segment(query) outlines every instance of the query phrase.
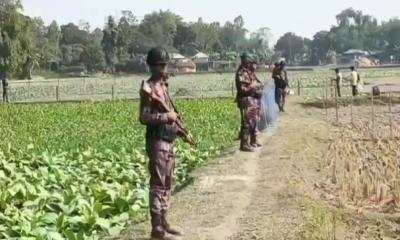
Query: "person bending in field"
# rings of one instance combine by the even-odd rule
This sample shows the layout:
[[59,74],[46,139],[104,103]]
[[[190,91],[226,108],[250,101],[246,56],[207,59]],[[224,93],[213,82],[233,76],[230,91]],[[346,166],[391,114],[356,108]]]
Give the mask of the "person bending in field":
[[246,53],[241,56],[241,65],[237,71],[235,80],[237,89],[237,94],[236,98],[237,104],[240,110],[241,116],[240,145],[240,150],[247,152],[254,152],[256,148],[261,146],[257,140],[257,126],[260,114],[260,108],[259,101],[262,97],[263,92],[261,82],[257,78],[255,74],[257,67],[257,61],[256,56]]
[[140,122],[147,126],[146,137],[146,151],[149,158],[150,185],[149,202],[152,229],[151,238],[155,240],[166,239],[174,239],[178,236],[183,236],[182,232],[171,227],[168,223],[166,218],[169,207],[169,202],[175,164],[173,149],[173,144],[176,138],[182,136],[177,127],[176,123],[178,116],[176,112],[171,109],[172,104],[168,92],[168,87],[166,70],[169,59],[169,53],[163,48],[158,47],[150,50],[147,56],[147,63],[150,67],[151,75],[150,79],[143,82],[140,92]]

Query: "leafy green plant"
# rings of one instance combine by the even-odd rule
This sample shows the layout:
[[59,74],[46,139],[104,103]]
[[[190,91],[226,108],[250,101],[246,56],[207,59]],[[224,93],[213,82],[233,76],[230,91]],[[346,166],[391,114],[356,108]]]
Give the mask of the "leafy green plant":
[[[144,127],[138,123],[138,104],[134,102],[105,102],[100,103],[41,105],[12,105],[0,107],[0,136],[4,136],[0,141],[0,239],[66,239],[70,240],[97,239],[103,236],[118,236],[129,221],[139,221],[147,217],[148,187],[147,158],[144,151]],[[187,181],[189,173],[200,164],[217,154],[223,147],[232,142],[237,133],[238,121],[237,112],[232,100],[197,100],[195,101],[178,101],[177,103],[198,143],[197,149],[192,149],[180,141],[176,144],[177,162],[176,174],[177,178],[176,184],[180,185]]]

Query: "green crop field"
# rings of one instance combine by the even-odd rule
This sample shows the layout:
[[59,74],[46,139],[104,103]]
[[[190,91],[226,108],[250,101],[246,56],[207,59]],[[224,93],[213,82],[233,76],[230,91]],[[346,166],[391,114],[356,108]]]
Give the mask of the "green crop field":
[[[30,105],[4,105],[0,107],[0,239],[66,239],[70,240],[97,239],[102,236],[114,236],[119,234],[129,221],[140,221],[147,213],[147,159],[144,153],[144,127],[138,123],[138,102],[104,102],[102,103]],[[188,101],[182,100],[177,103],[198,143],[196,148],[191,148],[180,141],[176,144],[177,161],[176,173],[178,186],[188,181],[188,173],[200,164],[218,154],[222,148],[232,143],[237,134],[238,124],[238,113],[232,99],[227,100],[206,100]]]

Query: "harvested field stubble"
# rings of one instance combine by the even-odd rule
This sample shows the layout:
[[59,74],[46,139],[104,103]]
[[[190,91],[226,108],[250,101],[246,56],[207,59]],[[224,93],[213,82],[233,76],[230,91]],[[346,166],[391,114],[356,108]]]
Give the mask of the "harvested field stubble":
[[400,133],[397,127],[392,134],[382,127],[382,131],[376,131],[373,137],[370,130],[366,128],[360,128],[354,129],[346,128],[341,133],[340,137],[336,138],[330,146],[328,152],[327,157],[331,175],[331,181],[335,184],[339,200],[342,205],[355,207],[359,209],[373,209],[385,212],[390,212],[397,211],[400,207]]

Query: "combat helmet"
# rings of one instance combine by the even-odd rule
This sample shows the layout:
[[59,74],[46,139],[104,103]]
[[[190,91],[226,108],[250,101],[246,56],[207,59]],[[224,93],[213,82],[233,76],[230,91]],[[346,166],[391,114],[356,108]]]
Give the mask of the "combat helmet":
[[167,50],[161,47],[155,47],[150,50],[147,55],[147,64],[149,65],[153,65],[168,64],[170,60],[169,54],[168,54]]
[[242,64],[255,63],[257,64],[258,62],[257,56],[253,54],[245,52],[241,56],[241,60]]

